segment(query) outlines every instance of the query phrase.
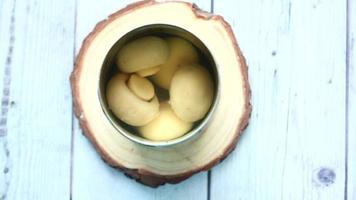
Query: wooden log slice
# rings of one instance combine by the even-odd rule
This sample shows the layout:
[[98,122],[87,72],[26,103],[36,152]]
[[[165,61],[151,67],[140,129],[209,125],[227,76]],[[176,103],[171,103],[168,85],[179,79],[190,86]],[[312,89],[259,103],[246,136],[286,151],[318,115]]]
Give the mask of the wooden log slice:
[[[105,161],[110,165],[121,170],[127,175],[144,184],[154,187],[166,183],[177,183],[188,178],[194,174],[204,170],[208,170],[220,162],[234,149],[239,138],[248,121],[251,112],[250,99],[250,89],[248,81],[247,68],[245,61],[234,37],[233,31],[227,22],[220,16],[211,14],[200,10],[193,4],[182,2],[157,2],[153,0],[149,0],[132,4],[121,10],[111,15],[105,20],[98,23],[94,29],[87,37],[83,43],[75,64],[75,68],[71,76],[71,82],[75,111],[84,132]],[[116,41],[128,32],[142,26],[158,23],[163,24],[168,24],[180,27],[190,32],[196,36],[207,46],[214,58],[220,75],[219,101],[211,121],[199,138],[192,141],[169,147],[159,148],[149,147],[135,143],[118,133],[103,113],[98,96],[99,78],[100,69],[107,54]]]

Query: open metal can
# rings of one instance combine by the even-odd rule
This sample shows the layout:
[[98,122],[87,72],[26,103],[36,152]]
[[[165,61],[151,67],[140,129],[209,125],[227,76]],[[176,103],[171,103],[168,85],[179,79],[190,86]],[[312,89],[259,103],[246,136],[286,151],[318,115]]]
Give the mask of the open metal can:
[[[138,144],[155,147],[165,147],[174,145],[193,140],[199,136],[202,133],[214,114],[214,110],[218,104],[219,96],[219,71],[212,55],[204,43],[195,35],[179,27],[166,24],[152,24],[150,25],[143,26],[130,31],[118,40],[109,51],[102,65],[100,72],[98,95],[102,109],[106,117],[115,128],[119,134],[121,134],[132,141]],[[201,62],[209,71],[214,81],[214,99],[209,111],[203,119],[196,122],[191,130],[181,137],[167,141],[153,141],[140,137],[136,129],[124,123],[115,116],[109,108],[106,98],[106,86],[112,75],[117,73],[118,69],[115,65],[115,59],[118,52],[122,46],[131,41],[138,38],[142,37],[152,35],[163,37],[173,36],[182,38],[192,43],[199,52]]]

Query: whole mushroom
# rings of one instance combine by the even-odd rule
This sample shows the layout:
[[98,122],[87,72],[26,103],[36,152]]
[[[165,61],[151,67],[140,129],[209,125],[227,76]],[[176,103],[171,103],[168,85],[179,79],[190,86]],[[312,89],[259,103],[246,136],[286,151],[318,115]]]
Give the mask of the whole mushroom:
[[169,54],[169,48],[165,40],[155,36],[147,36],[132,41],[123,46],[119,51],[116,59],[116,63],[120,71],[127,73],[132,73],[146,69],[155,67],[164,63],[165,63],[168,58]]
[[213,100],[214,86],[212,78],[208,70],[200,65],[196,64],[192,64],[183,66],[182,66],[177,70],[172,79],[171,86],[169,91],[170,95],[170,103],[174,111],[178,117],[185,121],[190,122],[194,122],[203,118],[209,110]]
[[199,60],[198,52],[192,44],[185,40],[181,38],[177,37],[170,37],[166,39],[170,50],[169,56],[167,60],[164,64],[160,65],[160,70],[155,74],[152,77],[153,82],[162,88],[169,89],[173,75],[178,69],[179,65],[197,63]]
[[192,128],[193,124],[189,122],[186,122],[177,117],[171,108],[171,106],[166,102],[160,103],[160,111],[159,116],[146,125],[138,128],[138,130],[141,136],[147,139],[155,141],[166,141],[174,139],[179,137],[185,134]]
[[[153,87],[151,83],[147,80],[141,81],[145,78],[139,77],[142,79],[137,79],[137,77],[130,77],[126,74],[117,74],[111,78],[107,86],[106,90],[107,102],[109,107],[115,115],[117,117],[124,122],[130,125],[135,126],[142,126],[147,124],[151,121],[158,116],[159,110],[159,103],[157,98],[153,90],[153,96],[150,91],[147,94],[147,90],[141,90],[140,88],[147,88]],[[132,91],[125,82],[129,81],[131,88],[137,88]],[[154,96],[151,98],[149,97]]]

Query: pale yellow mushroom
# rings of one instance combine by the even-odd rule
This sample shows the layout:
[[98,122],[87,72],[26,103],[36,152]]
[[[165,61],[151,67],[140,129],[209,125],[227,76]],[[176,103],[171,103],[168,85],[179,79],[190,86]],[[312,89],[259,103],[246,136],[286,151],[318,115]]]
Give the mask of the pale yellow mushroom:
[[213,101],[214,87],[212,79],[208,70],[201,66],[196,64],[192,65],[188,65],[182,66],[177,70],[172,79],[170,90],[170,103],[176,115],[183,120],[189,122],[193,122],[201,119],[205,116],[209,109]]
[[159,116],[146,125],[138,128],[138,130],[141,136],[147,139],[155,141],[166,141],[181,137],[183,135],[189,131],[192,128],[193,124],[189,122],[186,122],[178,118],[172,110],[170,106],[167,102],[160,103],[160,111]]
[[149,68],[138,71],[136,73],[142,77],[145,77],[150,76],[156,74],[159,70],[160,72],[160,66],[156,66],[156,67]]
[[155,36],[147,36],[132,41],[123,46],[119,51],[116,59],[116,63],[118,66],[120,71],[127,73],[131,73],[139,71],[145,69],[154,67],[162,64],[166,62],[168,58],[169,54],[169,48],[165,40]]
[[159,104],[158,100],[155,95],[152,100],[148,101],[143,100],[134,94],[128,87],[126,83],[129,77],[127,74],[117,74],[111,78],[107,86],[106,90],[107,102],[109,107],[115,115],[117,117],[124,122],[130,125],[135,126],[142,126],[147,124],[151,121],[158,116],[159,110]]
[[159,66],[160,67],[160,71],[154,75],[152,77],[153,82],[162,88],[167,89],[169,89],[171,82],[171,80],[174,74],[180,65],[186,64],[197,63],[199,59],[198,53],[194,46],[192,44],[185,40],[181,38],[175,37],[171,37],[166,39],[170,49],[170,54],[168,59],[167,62]]
[[197,50],[195,48],[191,43],[184,39],[177,37],[170,37],[166,39],[166,40],[169,46],[170,51],[170,55],[169,59],[174,60],[180,64],[187,64],[194,63],[198,62],[199,58]]
[[137,96],[142,99],[146,101],[147,101],[153,98],[155,94],[154,87],[152,83],[150,81],[143,77],[141,77],[135,74],[132,74],[129,79],[127,84],[129,89]]

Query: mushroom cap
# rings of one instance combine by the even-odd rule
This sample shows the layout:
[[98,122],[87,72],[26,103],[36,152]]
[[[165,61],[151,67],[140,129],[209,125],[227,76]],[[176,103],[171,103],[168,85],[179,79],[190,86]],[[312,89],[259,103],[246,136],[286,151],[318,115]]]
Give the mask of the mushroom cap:
[[154,67],[159,65],[165,63],[169,55],[169,48],[165,40],[155,36],[147,36],[132,41],[123,46],[119,51],[117,57],[116,62],[120,70],[121,71],[127,73],[131,73],[145,69]]
[[210,74],[207,69],[199,65],[196,64],[192,65],[188,65],[182,66],[177,70],[172,79],[170,90],[170,103],[172,107],[177,116],[183,120],[189,122],[193,122],[201,119],[205,116],[209,109],[212,103],[213,99],[214,89],[214,85]]
[[141,136],[147,139],[155,141],[166,141],[174,139],[180,137],[188,132],[192,128],[193,124],[189,122],[186,122],[177,117],[171,108],[171,106],[166,102],[160,103],[160,112],[159,116],[146,125],[138,128]]

